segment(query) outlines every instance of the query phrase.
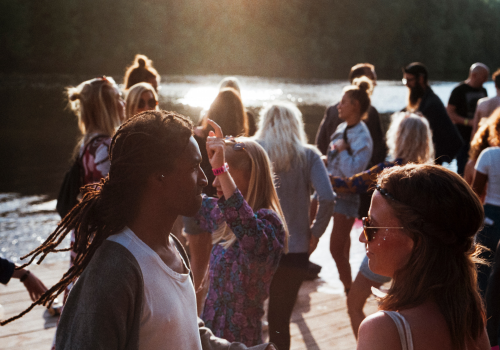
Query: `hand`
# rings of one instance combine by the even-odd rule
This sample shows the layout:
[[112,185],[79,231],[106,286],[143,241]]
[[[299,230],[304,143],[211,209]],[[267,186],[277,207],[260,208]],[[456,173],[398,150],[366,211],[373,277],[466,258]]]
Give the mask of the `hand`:
[[337,140],[334,145],[336,150],[340,153],[348,148],[348,144],[342,139],[338,140]]
[[35,301],[39,299],[41,295],[47,291],[47,287],[43,284],[43,282],[36,277],[33,273],[34,272],[30,272],[30,273],[27,277],[23,282],[24,285],[29,293],[30,297],[33,301]]
[[266,348],[265,350],[278,350],[273,344],[269,344]]
[[210,131],[207,140],[206,147],[209,160],[213,170],[222,167],[225,163],[225,144],[222,131],[219,125],[212,120],[211,119],[207,119],[208,124],[213,127],[215,131]]
[[317,247],[318,246],[319,238],[318,238],[313,235],[312,234],[309,243],[308,255],[312,254]]

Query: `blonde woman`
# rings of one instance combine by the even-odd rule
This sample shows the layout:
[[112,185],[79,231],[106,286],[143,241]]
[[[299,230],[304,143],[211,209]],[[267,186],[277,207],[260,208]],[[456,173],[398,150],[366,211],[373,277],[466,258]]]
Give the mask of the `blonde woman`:
[[209,290],[203,311],[202,318],[215,335],[226,339],[231,342],[236,341],[252,346],[262,343],[261,319],[264,313],[263,306],[264,300],[268,297],[270,284],[282,253],[287,249],[287,234],[282,212],[273,181],[269,159],[264,149],[255,141],[245,138],[224,138],[220,127],[210,119],[208,122],[215,132],[211,131],[207,140],[207,152],[213,172],[216,177],[213,183],[218,199],[204,196],[202,206],[195,218],[202,231],[212,233],[213,247],[210,258],[209,277]]
[[[301,113],[295,105],[283,102],[270,105],[262,110],[259,129],[255,139],[261,144],[268,154],[271,161],[276,175],[277,184],[277,192],[287,225],[290,231],[289,252],[282,257],[270,287],[269,307],[268,316],[270,341],[274,343],[279,349],[286,350],[290,349],[290,333],[289,326],[291,314],[301,285],[306,275],[309,261],[309,255],[314,249],[329,223],[333,211],[335,196],[330,185],[327,171],[317,149],[308,145]],[[310,225],[309,215],[310,195],[312,189],[316,190],[319,203],[319,207],[314,223]]]
[[[78,125],[83,136],[77,147],[77,157],[81,162],[83,170],[83,180],[81,186],[99,182],[109,174],[110,162],[108,155],[112,136],[124,120],[125,116],[125,104],[120,91],[114,80],[110,77],[104,76],[86,81],[75,87],[67,87],[66,91],[69,101],[69,106],[78,118]],[[77,252],[70,250],[70,268],[74,265]],[[71,282],[66,288],[63,302],[65,302],[73,285]],[[71,247],[73,247],[75,240],[74,230],[71,234]]]
[[142,82],[134,85],[127,91],[126,102],[126,120],[130,119],[130,118],[139,113],[149,110],[158,110],[158,96],[155,90],[151,84]]
[[[417,114],[406,112],[400,112],[393,115],[392,122],[386,135],[389,149],[390,160],[376,165],[368,170],[346,179],[338,177],[331,177],[332,186],[338,193],[364,193],[376,183],[378,174],[384,169],[397,165],[413,163],[433,164],[435,154],[432,139],[432,133],[426,118]],[[347,296],[347,305],[353,331],[357,338],[359,326],[365,317],[363,310],[364,305],[371,292],[371,287],[379,288],[382,284],[390,281],[389,277],[378,275],[372,272],[368,265],[368,258],[365,256],[358,273]]]
[[[327,168],[330,175],[335,176],[349,177],[361,171],[365,170],[371,157],[373,148],[373,142],[368,129],[362,120],[367,114],[370,104],[370,93],[374,87],[372,83],[366,76],[354,80],[352,85],[345,88],[343,97],[338,106],[339,116],[344,122],[339,125],[332,136],[327,156]],[[351,267],[349,262],[350,232],[355,219],[358,215],[360,199],[358,194],[344,193],[338,195],[334,213],[334,224],[330,241],[330,252],[337,266],[339,277],[344,286],[345,293],[348,294],[352,283]]]

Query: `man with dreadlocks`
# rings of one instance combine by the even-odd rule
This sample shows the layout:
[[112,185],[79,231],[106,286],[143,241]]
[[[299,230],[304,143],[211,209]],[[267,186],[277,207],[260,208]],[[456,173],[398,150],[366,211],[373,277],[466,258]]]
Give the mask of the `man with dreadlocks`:
[[[56,349],[247,349],[244,345],[237,343],[231,344],[225,340],[214,337],[197,317],[195,295],[186,254],[180,243],[170,233],[177,215],[193,216],[201,206],[201,190],[208,182],[200,167],[201,153],[192,134],[192,125],[189,120],[172,112],[148,111],[140,114],[123,124],[113,137],[110,148],[110,174],[98,184],[86,185],[83,199],[60,223],[55,232],[38,248],[29,254],[31,263],[40,254],[39,263],[48,253],[57,251],[57,246],[72,229],[75,234],[74,250],[77,254],[74,264],[58,283],[41,296],[32,306],[18,316],[4,322],[9,322],[25,314],[35,305],[48,303],[64,290],[68,284],[77,280],[66,302],[56,334]],[[272,344],[264,344],[251,349],[269,350],[275,349]]]

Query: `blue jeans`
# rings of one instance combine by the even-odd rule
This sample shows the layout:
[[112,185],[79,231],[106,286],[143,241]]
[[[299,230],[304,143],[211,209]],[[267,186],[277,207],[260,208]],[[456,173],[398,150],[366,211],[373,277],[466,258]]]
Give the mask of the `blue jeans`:
[[[488,220],[485,220],[484,228],[477,234],[475,240],[482,245],[491,250],[482,254],[481,257],[491,263],[493,262],[497,246],[500,239],[500,207],[488,204],[484,204],[485,217],[493,222],[492,224],[487,224]],[[492,266],[480,265],[478,267],[478,287],[482,297],[484,298]]]

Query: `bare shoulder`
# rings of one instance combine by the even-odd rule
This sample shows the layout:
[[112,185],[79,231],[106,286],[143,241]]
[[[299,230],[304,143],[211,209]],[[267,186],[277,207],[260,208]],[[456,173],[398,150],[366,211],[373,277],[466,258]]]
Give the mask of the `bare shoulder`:
[[394,321],[387,315],[383,312],[380,311],[365,318],[361,324],[359,330],[357,350],[362,350],[367,349],[374,350],[382,349],[389,350],[399,350],[401,346],[399,335]]

